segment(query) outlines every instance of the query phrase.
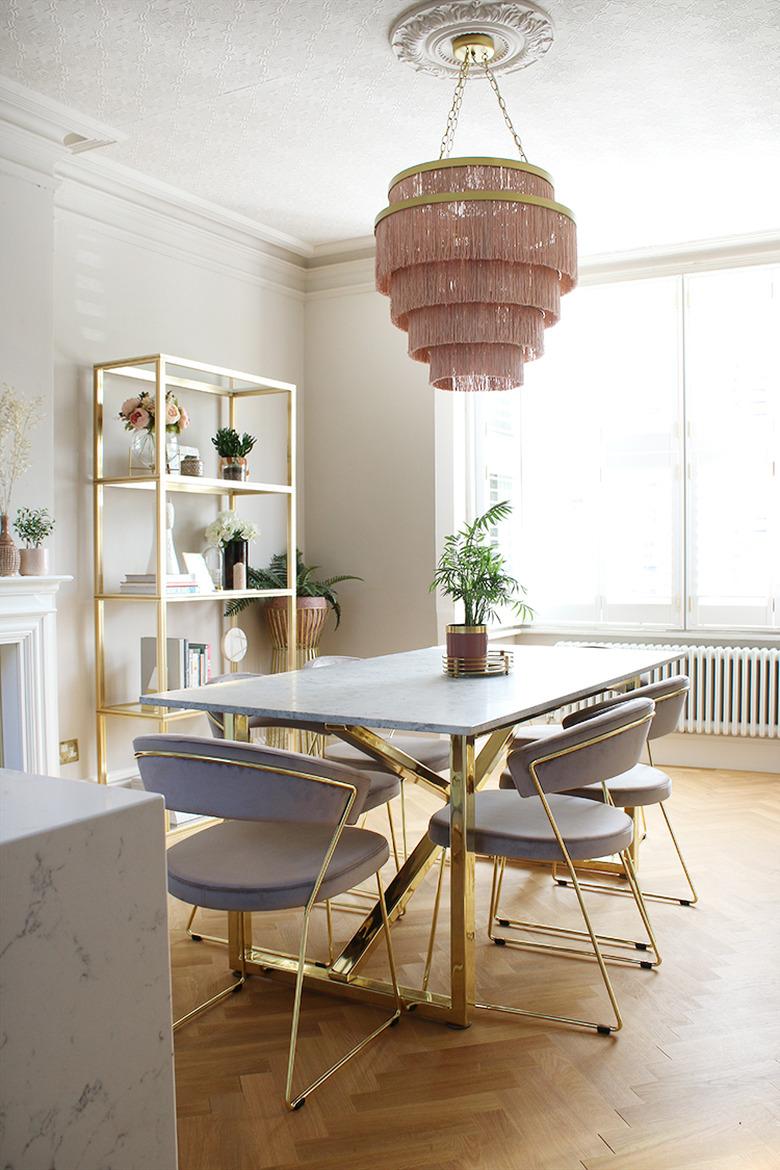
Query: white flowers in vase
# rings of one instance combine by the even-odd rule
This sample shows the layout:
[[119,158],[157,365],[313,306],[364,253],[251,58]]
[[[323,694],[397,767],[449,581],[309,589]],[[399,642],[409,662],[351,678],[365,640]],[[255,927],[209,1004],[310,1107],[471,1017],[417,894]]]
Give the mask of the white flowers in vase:
[[222,546],[236,540],[250,541],[256,538],[259,533],[259,529],[254,523],[240,518],[234,510],[226,510],[219,513],[216,519],[206,527],[204,535],[209,546],[217,545]]

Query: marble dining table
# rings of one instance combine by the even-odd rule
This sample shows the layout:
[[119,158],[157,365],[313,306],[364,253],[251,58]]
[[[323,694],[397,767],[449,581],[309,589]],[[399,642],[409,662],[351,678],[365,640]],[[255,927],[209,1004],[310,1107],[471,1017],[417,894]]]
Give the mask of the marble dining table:
[[[404,1005],[456,1027],[467,1027],[475,997],[475,856],[468,846],[474,810],[474,793],[486,784],[505,757],[507,743],[516,725],[639,679],[640,675],[680,659],[680,652],[652,647],[630,649],[609,647],[520,645],[506,648],[513,660],[509,674],[480,678],[450,678],[443,671],[443,647],[435,647],[340,663],[323,670],[306,670],[231,680],[207,686],[140,696],[142,704],[218,712],[224,716],[226,739],[249,740],[249,721],[254,715],[290,727],[305,725],[354,745],[395,772],[402,780],[420,784],[451,806],[449,987],[444,993],[403,986]],[[340,952],[327,965],[306,961],[306,979],[312,982],[328,982],[331,992],[382,1003],[393,993],[390,984],[361,974],[361,967],[382,934],[382,914],[377,902]],[[425,835],[414,846],[387,887],[386,898],[391,922],[400,916],[435,859],[437,848]],[[377,728],[442,734],[450,738],[449,776],[431,771],[377,732]],[[244,936],[248,950],[247,970],[292,979],[297,961],[252,944],[251,915],[244,915]],[[229,964],[238,966],[238,939],[242,936],[237,913],[228,918]]]

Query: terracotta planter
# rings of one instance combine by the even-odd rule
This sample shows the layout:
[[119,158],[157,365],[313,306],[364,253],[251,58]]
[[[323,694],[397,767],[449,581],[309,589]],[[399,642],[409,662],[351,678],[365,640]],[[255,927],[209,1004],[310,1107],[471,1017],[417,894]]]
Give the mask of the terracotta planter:
[[488,639],[487,626],[483,625],[473,626],[454,624],[447,626],[446,635],[447,656],[466,661],[475,667],[486,667],[487,659]]
[[[318,647],[321,634],[328,612],[328,603],[324,597],[297,597],[297,644],[299,648],[314,649]],[[288,598],[272,598],[267,601],[265,613],[274,648],[286,649],[288,644]]]
[[49,552],[47,548],[38,547],[20,549],[20,564],[19,571],[22,576],[46,576],[49,572]]
[[0,577],[14,576],[18,573],[20,560],[19,550],[9,532],[9,517],[7,513],[3,513],[0,522]]

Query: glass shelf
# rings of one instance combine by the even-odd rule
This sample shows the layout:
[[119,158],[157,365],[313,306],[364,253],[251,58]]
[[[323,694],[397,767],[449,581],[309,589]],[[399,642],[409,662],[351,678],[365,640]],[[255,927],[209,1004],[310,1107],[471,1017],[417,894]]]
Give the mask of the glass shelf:
[[[182,492],[219,495],[233,494],[238,495],[282,494],[287,495],[292,493],[292,486],[286,485],[245,481],[234,481],[217,478],[171,475],[166,475],[162,481],[167,492]],[[98,478],[94,482],[100,486],[153,491],[158,481],[158,477],[154,473],[143,475]]]
[[135,702],[114,704],[98,708],[98,714],[124,717],[129,718],[177,720],[205,715],[205,711],[194,709],[178,709],[146,705]]
[[182,593],[166,594],[164,598],[155,593],[106,593],[94,595],[98,601],[155,601],[164,600],[169,603],[208,601],[228,601],[247,598],[252,599],[261,599],[277,597],[290,597],[293,593],[289,590],[217,590],[207,593]]

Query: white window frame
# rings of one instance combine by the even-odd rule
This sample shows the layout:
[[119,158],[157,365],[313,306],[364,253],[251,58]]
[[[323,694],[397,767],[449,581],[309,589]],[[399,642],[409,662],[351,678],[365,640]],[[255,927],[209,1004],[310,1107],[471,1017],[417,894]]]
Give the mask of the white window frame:
[[[532,626],[536,634],[581,634],[586,633],[676,635],[686,640],[707,636],[707,640],[755,635],[761,642],[780,643],[780,592],[771,599],[775,627],[697,623],[689,596],[689,584],[692,578],[689,534],[691,527],[689,479],[691,472],[685,385],[685,344],[680,346],[680,407],[682,487],[680,494],[680,540],[675,551],[675,575],[680,587],[679,624],[641,622],[617,623],[601,620]],[[582,286],[664,276],[679,277],[678,316],[683,336],[687,276],[700,272],[780,263],[780,235],[768,233],[742,239],[696,244],[677,252],[654,250],[620,256],[596,258],[581,265],[580,282]],[[436,399],[436,548],[441,549],[444,537],[478,514],[475,467],[478,445],[475,405],[472,395],[437,392]],[[445,624],[456,619],[452,604],[437,595],[437,619],[442,640]],[[517,627],[509,619],[498,626],[505,635]]]

